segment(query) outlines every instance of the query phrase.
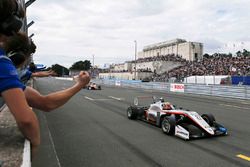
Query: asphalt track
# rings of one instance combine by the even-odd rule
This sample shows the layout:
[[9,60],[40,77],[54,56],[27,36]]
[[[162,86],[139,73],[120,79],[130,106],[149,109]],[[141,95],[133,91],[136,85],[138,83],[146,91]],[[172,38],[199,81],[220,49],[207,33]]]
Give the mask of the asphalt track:
[[[82,90],[65,105],[50,113],[46,113],[36,110],[40,122],[42,143],[38,155],[33,159],[32,167],[138,167],[151,167],[155,166],[178,167],[245,167],[250,166],[250,101],[202,96],[177,94],[172,94],[164,92],[149,91],[135,89],[114,87],[106,87],[102,86],[103,90],[98,91]],[[151,125],[141,121],[136,121],[128,120],[126,116],[126,110],[130,103],[132,103],[135,96],[153,96],[163,97],[175,105],[201,113],[212,113],[218,122],[222,124],[230,131],[228,136],[201,139],[186,141],[174,136],[168,136],[163,134],[160,128]],[[48,78],[46,79],[40,79],[35,82],[37,89],[44,94],[69,87],[74,82]]]

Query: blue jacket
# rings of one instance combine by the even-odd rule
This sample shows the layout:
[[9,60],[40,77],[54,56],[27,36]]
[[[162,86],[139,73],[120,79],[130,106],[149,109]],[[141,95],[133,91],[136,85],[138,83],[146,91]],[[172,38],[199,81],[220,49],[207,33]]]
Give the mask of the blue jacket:
[[25,85],[21,82],[18,75],[17,70],[11,60],[7,57],[5,52],[0,47],[0,106],[1,108],[4,103],[4,102],[1,96],[2,92],[3,92],[6,90],[14,88],[20,88],[23,90],[25,89]]

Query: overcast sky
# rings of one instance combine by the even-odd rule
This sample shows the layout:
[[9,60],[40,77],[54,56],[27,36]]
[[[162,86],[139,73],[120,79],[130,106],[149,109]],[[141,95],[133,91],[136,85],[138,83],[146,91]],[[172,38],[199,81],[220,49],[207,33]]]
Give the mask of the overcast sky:
[[34,20],[36,23],[29,28],[29,34],[35,33],[33,39],[38,47],[34,59],[35,63],[41,63],[50,66],[57,63],[66,67],[70,67],[74,62],[82,60],[90,60],[92,64],[94,54],[94,64],[101,66],[107,63],[121,63],[125,61],[134,59],[135,43],[136,39],[139,52],[144,46],[177,38],[185,39],[188,41],[200,42],[204,43],[204,53],[225,52],[233,52],[245,48],[250,50],[250,21],[249,0],[36,0],[27,10],[28,22]]

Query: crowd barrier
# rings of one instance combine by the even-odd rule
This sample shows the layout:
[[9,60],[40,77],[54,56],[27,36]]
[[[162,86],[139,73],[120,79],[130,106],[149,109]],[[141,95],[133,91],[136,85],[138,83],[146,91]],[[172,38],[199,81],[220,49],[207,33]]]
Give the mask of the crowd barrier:
[[160,82],[145,82],[130,80],[111,80],[97,79],[92,81],[98,84],[109,85],[113,86],[128,87],[145,89],[158,90],[169,92],[178,92],[194,94],[208,95],[213,96],[217,96],[235,98],[246,99],[250,99],[250,86],[246,86],[242,85],[238,86],[234,85],[230,86],[218,85],[214,85],[194,84],[180,84]]

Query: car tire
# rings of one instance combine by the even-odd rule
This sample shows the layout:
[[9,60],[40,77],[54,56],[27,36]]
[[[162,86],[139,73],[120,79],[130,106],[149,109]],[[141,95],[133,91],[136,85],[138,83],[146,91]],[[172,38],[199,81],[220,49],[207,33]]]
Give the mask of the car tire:
[[133,120],[137,118],[137,112],[135,111],[137,111],[135,107],[129,106],[131,107],[128,107],[127,111],[127,115],[128,119],[129,119]]
[[175,127],[176,123],[175,118],[172,116],[168,117],[167,115],[166,118],[165,116],[161,123],[161,127],[163,132],[164,133],[168,135],[174,135],[175,131]]
[[201,115],[201,117],[211,126],[213,126],[215,121],[215,117],[210,113],[206,114]]

